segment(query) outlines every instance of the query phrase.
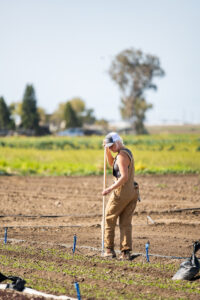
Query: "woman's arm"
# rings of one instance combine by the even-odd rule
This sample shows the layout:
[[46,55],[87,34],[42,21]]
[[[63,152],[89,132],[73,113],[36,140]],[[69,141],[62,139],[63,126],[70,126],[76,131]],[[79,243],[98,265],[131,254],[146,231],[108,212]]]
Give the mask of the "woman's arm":
[[117,163],[119,167],[119,170],[121,175],[119,179],[113,184],[109,187],[103,191],[102,195],[106,195],[110,193],[113,189],[115,189],[120,186],[127,182],[128,178],[128,167],[130,163],[130,160],[128,156],[124,153],[120,153],[117,158]]
[[112,167],[113,166],[114,158],[111,153],[110,149],[107,147],[106,148],[106,155],[108,164]]

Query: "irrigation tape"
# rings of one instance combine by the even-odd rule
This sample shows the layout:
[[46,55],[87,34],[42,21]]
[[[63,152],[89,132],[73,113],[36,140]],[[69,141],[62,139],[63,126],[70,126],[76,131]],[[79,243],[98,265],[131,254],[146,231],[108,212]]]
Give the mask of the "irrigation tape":
[[[93,223],[95,224],[85,225],[79,224],[73,225],[75,224],[59,225],[7,225],[7,228],[28,228],[34,229],[37,228],[101,228],[101,224],[97,223]],[[199,223],[189,223],[171,222],[167,223],[163,222],[154,222],[154,224],[132,224],[133,227],[142,226],[140,227],[145,227],[161,225],[166,225],[164,226],[170,225],[174,225],[178,224],[191,226],[195,225],[199,225]],[[116,227],[119,227],[119,224],[116,224]]]
[[[102,217],[102,214],[73,214],[55,215],[26,215],[18,214],[16,215],[11,214],[7,215],[0,215],[0,218],[14,217],[15,218],[57,218],[68,217],[87,218],[98,217]],[[172,210],[156,211],[145,211],[135,212],[135,215],[150,214],[164,214],[175,213],[179,213],[189,211],[199,211],[200,209],[200,207],[195,207],[197,208],[187,208]]]
[[11,214],[9,215],[0,215],[0,218],[5,218],[9,217],[18,218],[55,218],[70,217],[85,218],[83,217],[89,218],[98,217],[102,217],[102,214],[82,214],[84,215],[78,214],[73,214],[57,215],[24,215],[20,214],[16,215]]
[[86,228],[90,227],[94,227],[96,225],[87,226],[89,225],[72,225],[68,224],[70,225],[56,225],[58,226],[54,225],[34,225],[36,226],[28,225],[15,225],[7,226],[8,229],[13,228],[11,229],[16,228],[33,228],[31,229],[38,228],[68,228],[66,227],[72,228],[70,227],[74,228],[73,227],[77,228],[84,227],[82,228],[86,227]]

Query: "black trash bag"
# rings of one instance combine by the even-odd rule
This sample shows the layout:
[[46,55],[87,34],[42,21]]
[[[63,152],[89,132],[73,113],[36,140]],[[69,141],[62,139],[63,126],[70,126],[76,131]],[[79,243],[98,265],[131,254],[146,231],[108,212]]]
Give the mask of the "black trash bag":
[[19,277],[13,276],[8,276],[8,277],[4,275],[1,272],[0,274],[0,282],[4,281],[5,280],[10,280],[13,282],[8,284],[7,284],[6,288],[12,289],[18,291],[23,291],[25,288],[26,281]]
[[193,245],[193,252],[191,257],[182,263],[181,262],[180,267],[176,274],[172,277],[172,280],[190,280],[195,276],[197,275],[200,269],[200,263],[195,254],[200,248],[200,242],[196,241]]
[[19,291],[23,291],[25,287],[26,281],[19,277],[11,276],[7,278],[9,279],[13,282],[9,284],[7,284],[7,287],[5,288],[7,288]]
[[0,282],[4,281],[4,280],[8,279],[6,276],[1,273],[0,274]]

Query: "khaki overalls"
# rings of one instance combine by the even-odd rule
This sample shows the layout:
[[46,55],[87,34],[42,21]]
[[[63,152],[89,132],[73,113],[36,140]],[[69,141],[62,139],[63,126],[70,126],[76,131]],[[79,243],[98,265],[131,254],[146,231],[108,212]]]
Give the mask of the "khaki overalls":
[[125,152],[129,156],[130,160],[130,164],[128,170],[128,181],[123,185],[114,190],[111,195],[108,202],[106,207],[105,230],[105,247],[110,249],[114,249],[114,244],[115,228],[117,219],[119,216],[120,238],[120,250],[123,251],[128,250],[132,250],[132,216],[137,203],[138,195],[138,190],[134,186],[134,164],[133,157],[124,149],[119,152]]

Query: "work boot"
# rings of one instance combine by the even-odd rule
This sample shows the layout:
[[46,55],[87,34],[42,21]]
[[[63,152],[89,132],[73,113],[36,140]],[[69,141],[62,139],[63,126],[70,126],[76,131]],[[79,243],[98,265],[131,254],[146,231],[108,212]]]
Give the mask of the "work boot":
[[120,259],[123,260],[131,260],[131,257],[130,250],[125,250],[121,252],[121,254]]
[[114,250],[115,249],[111,249],[107,248],[105,254],[104,252],[104,257],[107,258],[116,258],[116,254]]

